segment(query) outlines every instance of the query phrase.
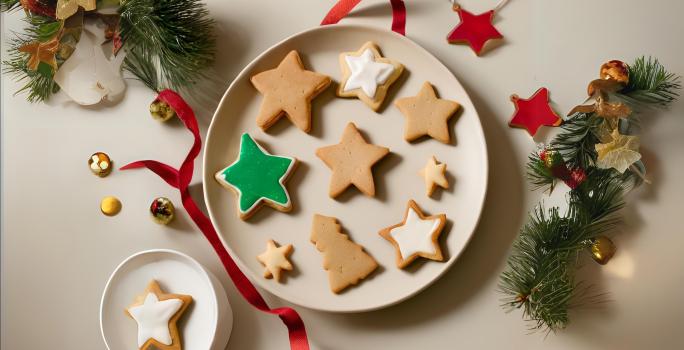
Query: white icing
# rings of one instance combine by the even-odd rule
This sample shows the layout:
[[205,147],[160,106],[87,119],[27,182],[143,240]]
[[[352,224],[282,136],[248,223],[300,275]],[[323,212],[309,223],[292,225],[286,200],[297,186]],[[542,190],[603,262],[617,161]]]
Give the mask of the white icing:
[[378,85],[384,84],[394,71],[395,67],[391,64],[374,61],[374,53],[369,49],[365,49],[360,56],[345,55],[345,60],[351,71],[350,77],[346,81],[343,92],[348,92],[357,88],[361,88],[364,93],[371,98],[374,98]]
[[440,222],[439,218],[428,220],[422,220],[418,215],[413,208],[409,207],[407,216],[404,225],[395,228],[390,231],[391,237],[395,240],[399,247],[400,253],[403,259],[420,252],[431,254],[436,253],[432,238],[435,231],[439,228]]
[[158,297],[153,293],[148,293],[142,305],[135,306],[128,309],[129,314],[134,318],[138,325],[138,347],[142,347],[145,342],[152,338],[165,345],[172,345],[172,340],[169,328],[169,321],[173,316],[181,307],[183,303],[181,299],[170,299],[159,301]]

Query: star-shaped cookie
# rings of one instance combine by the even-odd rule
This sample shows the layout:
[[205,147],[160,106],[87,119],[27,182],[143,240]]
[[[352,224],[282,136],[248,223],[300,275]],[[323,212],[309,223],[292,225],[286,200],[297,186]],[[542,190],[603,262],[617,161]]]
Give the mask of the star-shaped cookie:
[[144,293],[136,298],[135,303],[125,309],[125,313],[136,321],[138,325],[138,337],[137,343],[140,350],[154,349],[165,350],[181,350],[181,338],[177,326],[177,322],[192,302],[192,297],[188,295],[174,294],[163,293],[158,283],[153,280],[148,285]]
[[404,139],[410,142],[426,135],[447,144],[450,142],[450,133],[448,127],[448,121],[459,108],[459,103],[452,101],[438,98],[432,85],[428,82],[424,82],[419,92],[416,96],[397,99],[394,103],[405,117],[405,122]]
[[424,168],[419,171],[419,174],[424,180],[426,188],[426,194],[428,197],[432,195],[437,186],[439,186],[445,189],[448,189],[449,185],[448,181],[445,176],[446,168],[446,163],[439,163],[433,155],[428,160]]
[[366,42],[358,51],[352,52],[347,52],[340,54],[339,59],[343,76],[339,85],[337,92],[338,96],[343,97],[357,97],[372,109],[376,111],[380,108],[386,96],[388,89],[399,77],[404,69],[403,65],[396,61],[381,56],[377,45],[372,42]]
[[276,68],[256,74],[250,79],[253,85],[264,97],[257,119],[257,124],[262,130],[266,130],[274,124],[284,115],[301,130],[308,133],[311,128],[311,100],[324,90],[330,85],[331,80],[328,76],[311,71],[305,70],[298,52],[292,50]]
[[238,214],[241,219],[247,220],[262,204],[266,204],[280,211],[286,212],[292,209],[292,203],[288,192],[285,187],[285,182],[293,171],[297,163],[296,158],[271,155],[265,150],[247,133],[242,133],[240,148],[238,159],[230,165],[215,174],[216,180],[222,185],[235,191],[238,196]]
[[287,258],[292,252],[293,248],[292,244],[286,244],[288,245],[278,247],[274,240],[268,240],[266,251],[257,256],[257,260],[265,267],[264,272],[264,278],[273,278],[278,282],[280,281],[281,271],[286,270],[290,271],[294,268]]
[[375,195],[375,189],[372,170],[371,167],[390,152],[388,148],[367,143],[356,127],[355,123],[349,123],[344,130],[342,138],[339,144],[323,147],[316,150],[316,154],[332,171],[332,176],[329,189],[329,195],[332,199],[340,194],[351,185],[355,186],[363,193],[371,197]]
[[439,236],[443,229],[446,222],[446,214],[441,214],[430,216],[425,216],[419,207],[413,200],[409,200],[404,217],[403,221],[395,225],[385,228],[378,233],[393,245],[397,251],[396,260],[397,267],[404,268],[419,257],[439,261],[443,261],[443,256],[438,241]]

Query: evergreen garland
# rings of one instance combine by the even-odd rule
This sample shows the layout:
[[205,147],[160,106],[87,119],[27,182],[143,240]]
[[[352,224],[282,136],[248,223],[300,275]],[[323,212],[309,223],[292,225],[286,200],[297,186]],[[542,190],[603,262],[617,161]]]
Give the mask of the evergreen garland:
[[[98,6],[118,4],[118,23],[112,28],[115,32],[113,37],[115,49],[122,48],[126,55],[121,69],[131,73],[151,89],[158,91],[168,88],[179,90],[194,84],[205,77],[205,69],[213,64],[215,49],[214,22],[210,17],[205,5],[199,0],[117,0],[98,2]],[[64,26],[65,20],[55,19],[56,0],[38,0],[23,2],[16,0],[0,0],[0,10],[4,12],[11,11],[24,7],[27,25],[23,33],[16,35],[9,48],[9,59],[3,62],[5,72],[13,75],[18,81],[27,81],[16,93],[27,93],[27,99],[31,102],[42,102],[60,89],[53,79],[55,70],[46,68],[45,63],[40,63],[38,69],[33,70],[26,67],[31,54],[17,50],[22,46],[35,41],[45,42],[47,32],[52,36],[61,34],[60,29]],[[86,18],[94,19],[110,16],[101,14],[96,10],[85,12]],[[58,59],[59,66],[64,61]]]
[[[614,169],[601,169],[596,167],[597,155],[595,146],[600,143],[610,120],[594,112],[579,112],[572,115],[564,122],[558,135],[540,152],[531,153],[527,166],[527,178],[534,186],[552,191],[556,182],[562,179],[549,166],[547,157],[558,156],[556,164],[571,173],[580,173],[581,178],[577,186],[571,189],[567,195],[568,207],[563,216],[557,207],[545,209],[540,203],[529,216],[529,222],[523,226],[513,245],[506,268],[500,277],[499,288],[504,295],[503,306],[506,310],[522,309],[524,319],[529,322],[532,330],[556,331],[565,328],[569,322],[568,309],[586,302],[595,302],[599,295],[583,288],[582,283],[575,280],[578,257],[591,246],[596,238],[612,231],[620,221],[619,210],[624,206],[623,197],[625,192],[640,184],[645,170],[640,161],[635,163],[623,174]],[[680,77],[669,72],[655,59],[641,57],[627,67],[629,82],[620,90],[611,94],[611,98],[626,102],[633,108],[643,109],[650,106],[665,107],[676,99],[681,86]],[[616,127],[623,132],[639,130],[631,127],[637,123],[635,112],[623,119],[619,119]]]

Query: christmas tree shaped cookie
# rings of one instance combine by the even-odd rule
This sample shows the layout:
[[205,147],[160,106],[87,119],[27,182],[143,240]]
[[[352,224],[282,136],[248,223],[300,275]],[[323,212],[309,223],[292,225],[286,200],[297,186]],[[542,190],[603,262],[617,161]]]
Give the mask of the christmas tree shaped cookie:
[[275,156],[267,153],[249,134],[243,133],[241,139],[239,158],[229,166],[215,174],[216,180],[222,185],[235,191],[238,196],[238,214],[241,219],[247,220],[263,203],[280,211],[286,212],[292,209],[292,203],[284,184],[296,166],[297,161],[294,157]]
[[338,293],[351,285],[357,284],[360,280],[365,278],[375,270],[378,265],[374,258],[365,252],[362,246],[350,240],[346,234],[341,233],[341,228],[336,218],[315,214],[313,220],[312,230],[310,240],[323,255],[323,268],[328,271],[329,283],[332,292]]

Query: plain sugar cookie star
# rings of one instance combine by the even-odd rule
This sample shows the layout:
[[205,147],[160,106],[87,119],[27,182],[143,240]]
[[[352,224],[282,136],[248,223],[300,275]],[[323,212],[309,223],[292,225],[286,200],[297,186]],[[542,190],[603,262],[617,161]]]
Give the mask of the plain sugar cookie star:
[[410,200],[407,206],[403,221],[395,225],[385,228],[378,233],[393,245],[397,251],[396,260],[397,267],[404,268],[419,257],[439,261],[443,261],[443,256],[438,241],[439,236],[444,228],[446,221],[446,214],[441,214],[430,216],[425,216],[414,201]]
[[148,285],[144,293],[137,298],[136,302],[125,310],[126,314],[135,320],[138,325],[138,348],[141,350],[153,349],[168,350],[181,350],[181,339],[177,326],[177,322],[192,301],[192,297],[188,295],[174,294],[164,294],[156,281],[151,281]]
[[373,197],[375,194],[375,189],[372,170],[373,165],[389,153],[388,148],[367,143],[356,127],[355,123],[349,123],[344,130],[342,138],[339,144],[323,147],[316,150],[316,154],[332,171],[332,177],[330,182],[329,193],[330,197],[334,198],[340,194],[351,185],[353,185],[366,195]]
[[288,259],[288,256],[292,253],[293,249],[292,243],[287,245],[278,247],[274,240],[268,240],[266,251],[257,256],[257,260],[265,267],[264,272],[264,277],[269,278],[273,277],[275,281],[280,282],[280,279],[282,270],[286,270],[290,271],[294,268]]
[[459,104],[453,101],[444,99],[439,99],[436,94],[432,85],[428,82],[424,82],[417,96],[401,98],[394,102],[397,107],[405,117],[405,124],[404,137],[406,141],[412,141],[424,136],[429,136],[446,144],[450,143],[450,134],[448,126],[448,121],[459,108]]
[[433,155],[428,160],[424,168],[419,171],[419,175],[423,177],[426,188],[426,194],[428,197],[432,195],[437,186],[439,186],[445,189],[449,189],[449,184],[447,179],[445,175],[447,167],[445,163],[439,163]]
[[376,44],[372,42],[366,42],[357,52],[347,52],[340,54],[339,58],[343,77],[341,82],[337,91],[338,96],[343,97],[357,97],[360,99],[372,109],[376,111],[380,108],[389,88],[399,77],[403,71],[403,65],[393,60],[382,57]]
[[328,76],[311,71],[305,70],[298,52],[292,50],[276,68],[256,74],[250,80],[258,91],[264,95],[264,99],[257,117],[257,124],[262,130],[266,130],[274,124],[284,115],[301,130],[308,133],[311,128],[311,100],[324,90],[331,84],[331,80]]
[[285,182],[293,171],[297,163],[296,158],[271,155],[265,150],[247,133],[242,133],[239,155],[237,160],[227,167],[215,174],[216,180],[222,185],[236,191],[238,198],[238,212],[240,219],[247,220],[262,204],[266,204],[280,211],[286,212],[292,209],[292,202],[285,186]]

